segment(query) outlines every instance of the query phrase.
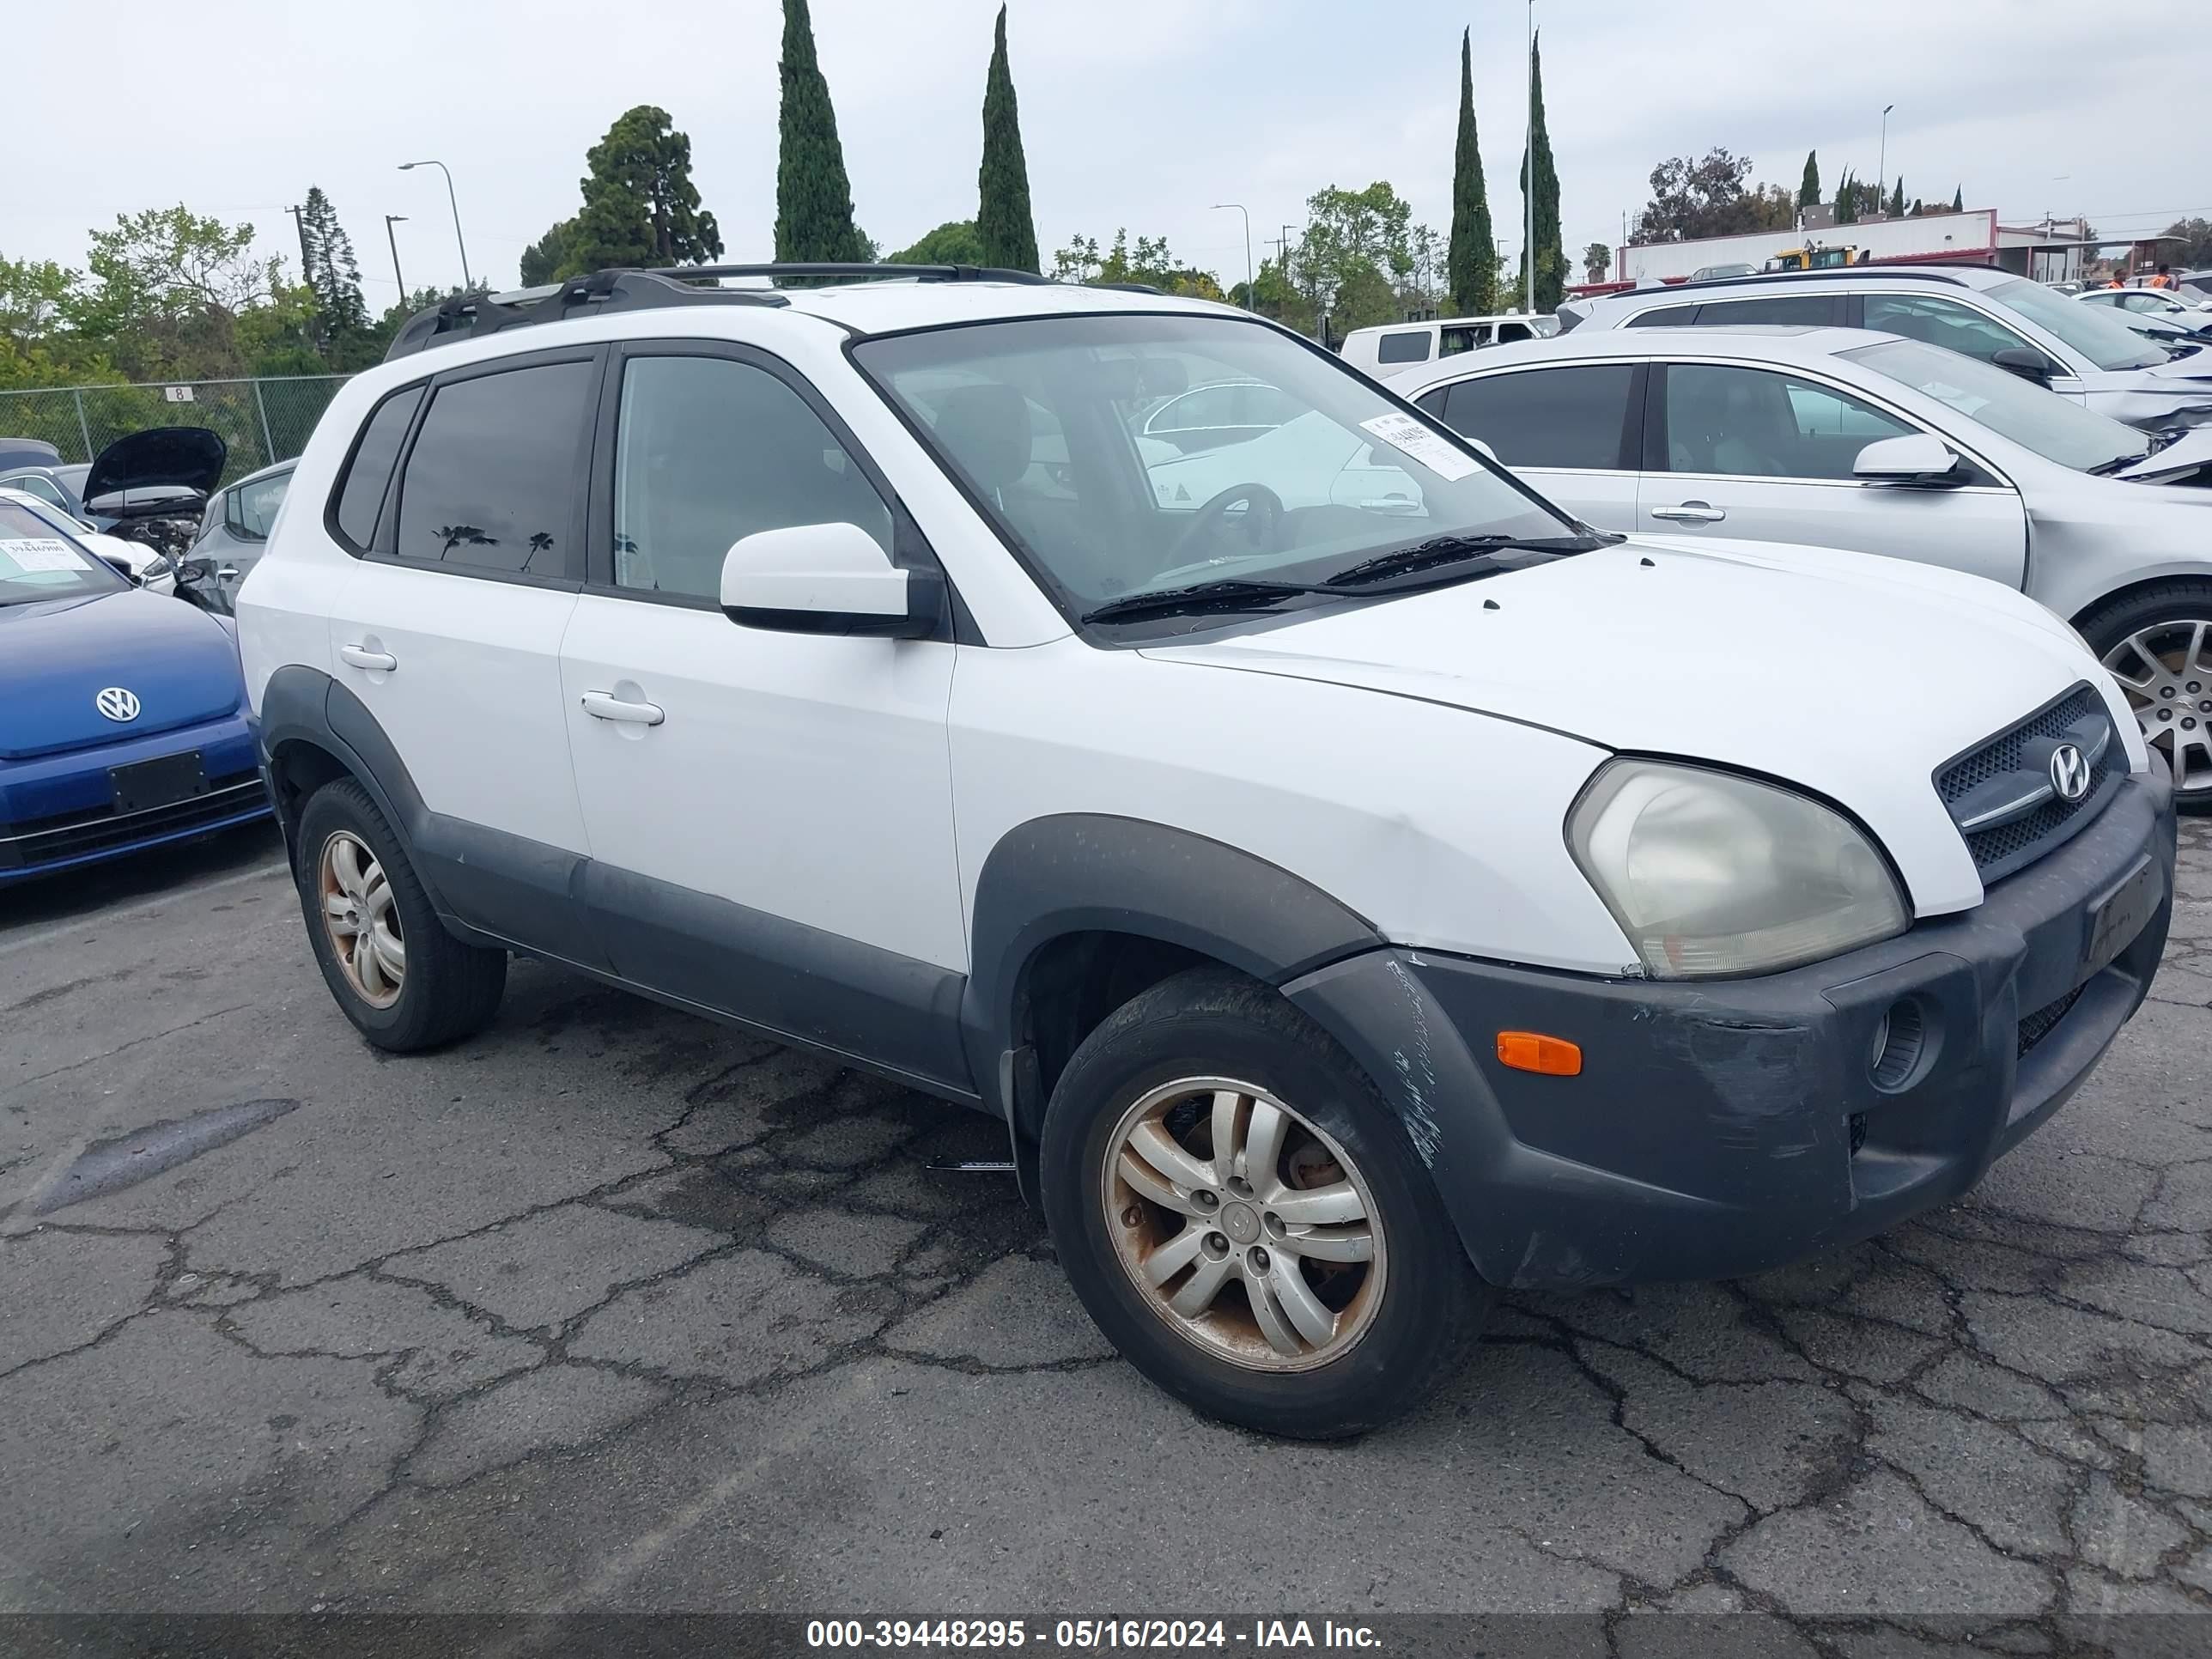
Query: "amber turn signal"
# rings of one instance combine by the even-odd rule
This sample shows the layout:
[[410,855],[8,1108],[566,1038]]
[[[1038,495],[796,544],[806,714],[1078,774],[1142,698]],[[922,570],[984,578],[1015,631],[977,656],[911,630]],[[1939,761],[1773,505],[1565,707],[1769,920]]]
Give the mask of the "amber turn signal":
[[1496,1049],[1499,1061],[1509,1067],[1545,1075],[1577,1076],[1582,1069],[1582,1051],[1577,1044],[1565,1039],[1527,1031],[1502,1031],[1498,1034]]

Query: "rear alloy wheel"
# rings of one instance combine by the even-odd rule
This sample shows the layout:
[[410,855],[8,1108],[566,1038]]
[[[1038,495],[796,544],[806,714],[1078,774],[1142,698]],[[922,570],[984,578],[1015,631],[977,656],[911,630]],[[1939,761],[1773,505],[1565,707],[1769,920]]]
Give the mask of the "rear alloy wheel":
[[351,988],[373,1008],[388,1008],[398,1000],[405,970],[405,946],[392,885],[370,848],[349,830],[337,830],[326,837],[318,856],[318,886],[332,953]]

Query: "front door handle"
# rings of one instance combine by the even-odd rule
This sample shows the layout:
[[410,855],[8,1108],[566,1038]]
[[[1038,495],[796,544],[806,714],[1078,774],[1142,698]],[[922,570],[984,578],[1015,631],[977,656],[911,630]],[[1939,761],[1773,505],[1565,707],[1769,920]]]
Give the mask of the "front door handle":
[[1704,501],[1692,500],[1671,507],[1654,507],[1649,515],[1655,520],[1684,523],[1711,523],[1724,520],[1727,515],[1724,509],[1717,508]]
[[654,726],[663,723],[665,713],[660,707],[649,702],[623,700],[604,691],[586,691],[580,697],[581,707],[589,716],[604,720]]
[[367,671],[393,672],[397,666],[397,658],[388,653],[369,649],[356,644],[346,644],[340,647],[339,654],[342,660],[349,665]]

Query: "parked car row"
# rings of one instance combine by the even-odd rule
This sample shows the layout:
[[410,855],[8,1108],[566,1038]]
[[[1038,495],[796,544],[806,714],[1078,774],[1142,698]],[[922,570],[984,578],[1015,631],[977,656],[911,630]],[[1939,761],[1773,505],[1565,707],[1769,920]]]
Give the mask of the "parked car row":
[[[1091,1316],[1145,1374],[1200,1409],[1273,1433],[1340,1437],[1405,1411],[1450,1372],[1498,1290],[1740,1273],[1863,1237],[1960,1194],[2075,1091],[2148,990],[2172,910],[2174,772],[2197,752],[2147,719],[2044,595],[2102,614],[2133,592],[2124,538],[2087,521],[2134,512],[2146,548],[2163,526],[2181,447],[1909,337],[1601,329],[1428,359],[1424,381],[1381,383],[1265,321],[1207,302],[925,266],[772,293],[697,285],[774,270],[737,266],[668,278],[626,271],[426,311],[331,402],[236,610],[249,695],[312,949],[335,1004],[374,1046],[402,1054],[465,1039],[495,1017],[511,952],[540,957],[992,1114]],[[1885,557],[1804,544],[1846,514],[1813,497],[1863,495]],[[2147,611],[2136,678],[2179,711],[2189,678]],[[2066,330],[2013,333],[2079,380]],[[2103,350],[2118,325],[2057,301]]]

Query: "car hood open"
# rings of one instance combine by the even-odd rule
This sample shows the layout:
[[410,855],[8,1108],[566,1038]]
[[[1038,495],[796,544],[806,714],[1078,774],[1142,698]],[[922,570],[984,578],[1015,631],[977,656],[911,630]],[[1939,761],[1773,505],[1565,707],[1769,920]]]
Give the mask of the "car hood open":
[[158,486],[178,486],[197,491],[204,498],[220,480],[228,453],[224,441],[212,430],[194,427],[166,427],[134,433],[107,446],[94,461],[79,494],[88,504],[116,493]]
[[[133,589],[42,603],[0,606],[0,759],[19,759],[145,736],[228,714],[240,706],[244,691],[237,648],[232,635],[208,613],[170,598]],[[142,712],[132,721],[119,723],[102,716],[94,703],[100,691],[118,686],[137,696]]]
[[[1767,775],[1831,799],[1860,817],[1898,857],[1921,915],[1978,903],[1981,883],[1930,782],[1936,769],[2084,681],[2103,681],[2094,659],[2063,621],[2008,588],[1933,567],[1813,547],[1641,537],[1585,555],[1372,605],[1336,609],[1206,641],[1145,646],[1148,657],[1370,688],[1559,731],[1614,750],[1683,757]],[[2106,702],[2129,735],[2135,724],[2107,684]]]

